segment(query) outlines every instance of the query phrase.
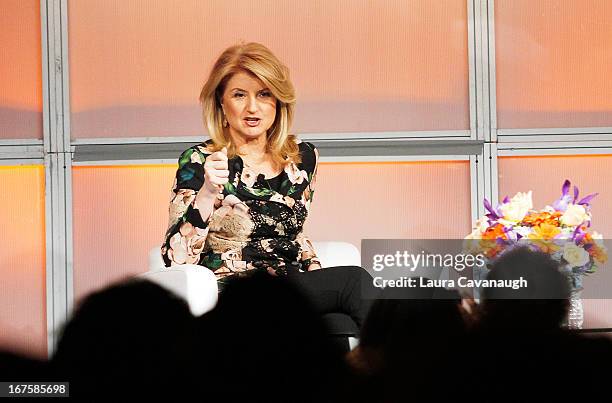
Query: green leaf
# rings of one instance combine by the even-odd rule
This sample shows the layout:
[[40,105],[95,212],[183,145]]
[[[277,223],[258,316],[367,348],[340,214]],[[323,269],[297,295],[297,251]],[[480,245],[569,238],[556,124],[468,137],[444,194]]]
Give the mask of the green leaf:
[[256,195],[259,196],[265,196],[272,195],[273,193],[273,191],[269,189],[252,189],[251,192]]
[[191,155],[193,154],[194,150],[190,148],[191,149],[186,150],[181,156],[179,160],[179,168],[181,168],[187,163],[191,161]]
[[224,188],[228,193],[236,195],[236,188],[232,183],[228,182],[224,185]]
[[220,257],[221,255],[217,253],[212,253],[208,254],[203,258],[202,263],[207,267],[213,269],[218,269],[223,264],[223,260]]

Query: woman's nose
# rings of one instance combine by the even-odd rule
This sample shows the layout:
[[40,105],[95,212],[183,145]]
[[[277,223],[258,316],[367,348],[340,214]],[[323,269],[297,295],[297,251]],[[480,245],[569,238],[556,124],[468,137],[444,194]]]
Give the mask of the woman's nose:
[[257,101],[256,97],[251,97],[253,96],[249,97],[248,98],[247,105],[246,105],[248,113],[249,112],[256,112],[258,108]]

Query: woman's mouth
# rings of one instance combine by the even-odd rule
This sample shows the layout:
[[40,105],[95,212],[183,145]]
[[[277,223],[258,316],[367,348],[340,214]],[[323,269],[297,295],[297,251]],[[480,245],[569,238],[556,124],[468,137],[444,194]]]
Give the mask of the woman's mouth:
[[247,125],[251,127],[255,127],[259,125],[260,121],[260,119],[258,118],[246,118],[244,119]]

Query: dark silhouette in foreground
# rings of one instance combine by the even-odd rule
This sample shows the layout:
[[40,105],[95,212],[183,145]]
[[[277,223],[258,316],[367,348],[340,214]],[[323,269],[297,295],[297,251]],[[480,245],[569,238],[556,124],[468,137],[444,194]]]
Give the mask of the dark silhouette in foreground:
[[186,348],[190,339],[193,326],[193,318],[185,302],[159,286],[147,281],[133,280],[117,284],[91,294],[82,301],[65,327],[52,360],[52,366],[57,378],[70,381],[70,396],[104,399],[119,396],[140,397],[181,395],[186,386],[184,375],[190,352]]
[[527,280],[527,287],[516,290],[509,288],[488,288],[484,290],[480,320],[471,337],[474,355],[470,372],[474,374],[480,390],[482,401],[549,401],[553,399],[584,399],[586,395],[604,391],[606,385],[602,375],[608,372],[602,368],[612,359],[612,346],[610,340],[592,337],[588,339],[575,332],[569,331],[562,326],[568,312],[570,293],[569,282],[566,276],[560,272],[558,264],[549,255],[523,247],[508,252],[493,262],[487,279],[518,279],[522,277]]

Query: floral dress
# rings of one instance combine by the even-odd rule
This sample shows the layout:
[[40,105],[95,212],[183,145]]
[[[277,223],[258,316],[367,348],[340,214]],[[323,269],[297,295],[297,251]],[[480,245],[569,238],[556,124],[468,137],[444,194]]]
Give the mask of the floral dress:
[[246,167],[239,155],[228,160],[229,180],[215,201],[213,211],[209,219],[203,221],[196,204],[196,195],[204,181],[204,161],[212,153],[206,149],[210,141],[187,149],[180,157],[169,208],[169,225],[161,251],[166,266],[181,264],[197,264],[210,268],[220,282],[230,276],[246,274],[255,270],[265,270],[273,274],[284,275],[290,270],[306,270],[311,263],[318,262],[312,243],[302,232],[313,196],[318,160],[318,150],[311,143],[298,141],[302,161],[299,165],[289,161],[277,179],[278,188],[272,188],[264,177]]

